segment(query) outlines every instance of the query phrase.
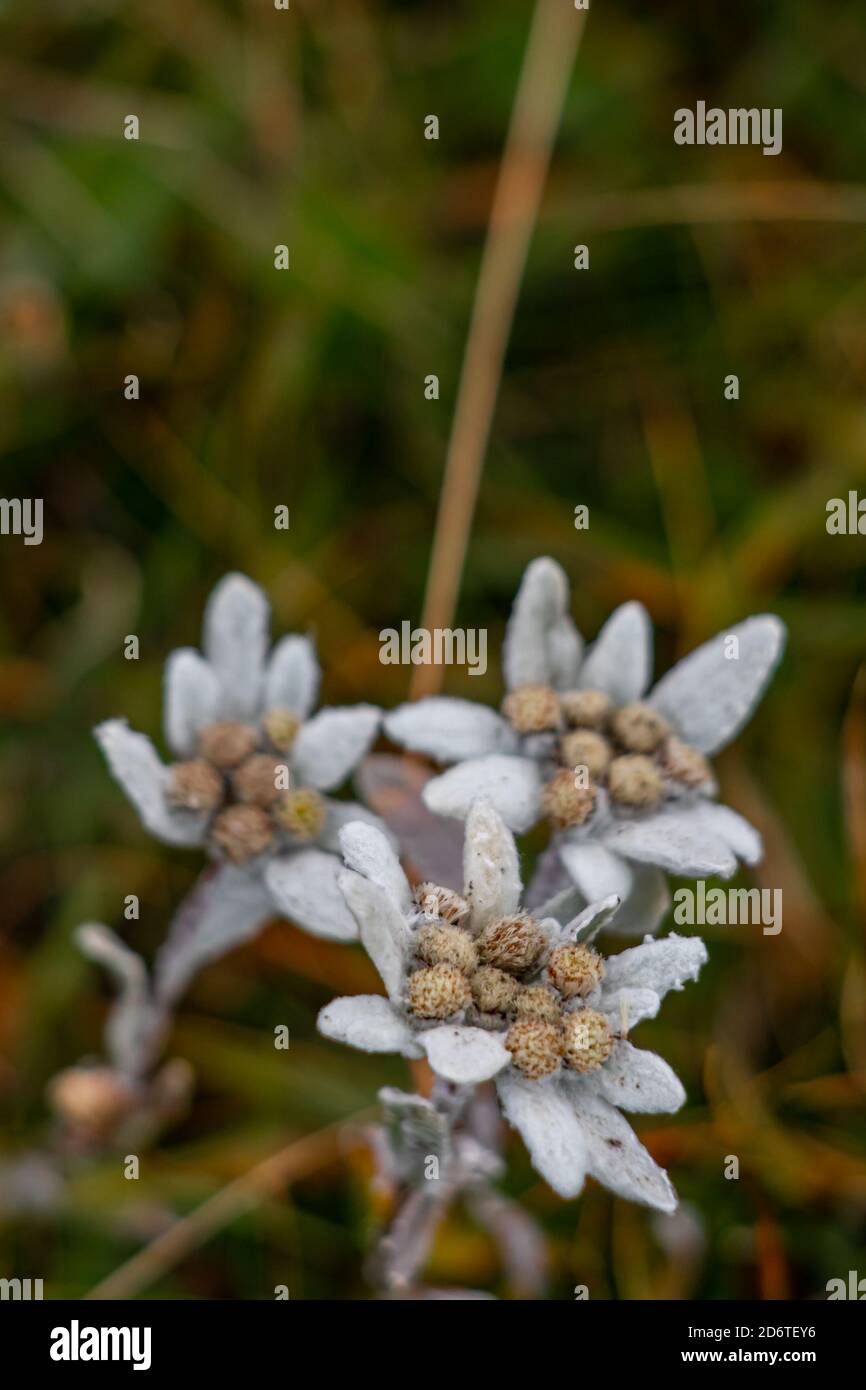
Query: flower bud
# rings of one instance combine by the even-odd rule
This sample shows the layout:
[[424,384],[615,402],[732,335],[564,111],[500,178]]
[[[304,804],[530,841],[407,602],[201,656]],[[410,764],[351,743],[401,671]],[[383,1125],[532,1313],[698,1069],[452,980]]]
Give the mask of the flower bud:
[[562,829],[583,824],[589,817],[594,807],[596,798],[596,788],[591,782],[586,786],[577,786],[573,770],[561,769],[542,789],[542,809],[555,828]]
[[536,964],[547,943],[546,935],[538,923],[527,913],[521,912],[514,915],[496,919],[485,926],[477,939],[478,954],[483,963],[515,975],[523,973]]
[[440,964],[432,967],[419,969],[409,977],[407,995],[408,1009],[418,1017],[428,1019],[447,1019],[470,1003],[471,996],[469,984],[462,972],[449,964]]
[[298,715],[287,709],[275,708],[268,711],[263,717],[261,722],[263,731],[272,746],[281,752],[287,752],[292,746],[301,726],[302,721]]
[[613,702],[607,694],[597,690],[588,689],[566,692],[560,695],[561,708],[569,726],[599,730],[603,729],[607,723],[613,708]]
[[624,755],[613,760],[609,769],[608,787],[611,798],[618,803],[636,808],[649,808],[655,805],[662,796],[664,788],[663,780],[654,763],[647,757],[640,755]]
[[448,964],[467,974],[471,973],[478,965],[478,956],[475,943],[466,931],[458,927],[435,924],[424,925],[415,936],[415,948],[417,955],[429,965]]
[[475,1004],[482,1013],[507,1013],[513,1008],[520,992],[520,987],[514,976],[492,966],[483,966],[471,976],[470,985]]
[[564,998],[586,997],[599,985],[604,975],[604,964],[601,955],[589,945],[578,943],[564,943],[552,951],[547,967],[550,981]]
[[654,708],[643,702],[635,702],[622,707],[612,716],[611,725],[613,733],[621,745],[632,753],[650,753],[655,751],[670,731],[668,723]]
[[222,801],[225,791],[223,780],[216,768],[203,758],[172,764],[167,790],[167,798],[173,806],[195,812],[213,812]]
[[243,863],[267,850],[272,844],[274,832],[272,822],[266,813],[259,807],[243,805],[234,805],[227,808],[216,817],[211,830],[212,840],[227,858],[237,864]]
[[258,743],[257,731],[250,725],[229,721],[220,721],[205,727],[199,734],[199,751],[201,756],[223,770],[235,767],[255,751]]
[[456,926],[460,926],[469,915],[470,908],[467,900],[453,890],[427,882],[415,886],[414,899],[419,909],[425,916],[442,919]]
[[553,1024],[537,1017],[518,1019],[513,1023],[505,1039],[505,1046],[512,1056],[512,1064],[529,1079],[539,1079],[554,1072],[559,1065],[561,1054],[560,1030]]
[[712,770],[707,759],[696,749],[674,737],[669,737],[663,745],[660,756],[662,769],[667,776],[693,789],[713,782]]
[[254,754],[243,762],[232,775],[232,786],[235,794],[239,801],[267,809],[274,805],[280,795],[276,782],[279,769],[286,766],[269,754]]
[[557,1025],[562,1017],[562,1009],[560,1001],[552,990],[543,985],[531,985],[521,989],[516,1001],[516,1014],[518,1019],[536,1017]]
[[48,1087],[48,1099],[52,1109],[61,1119],[74,1128],[90,1131],[96,1136],[107,1134],[133,1107],[135,1100],[135,1090],[123,1076],[107,1065],[91,1066],[74,1066],[63,1070],[54,1077]]
[[580,730],[566,734],[560,741],[560,758],[567,768],[573,769],[580,766],[585,766],[591,779],[601,780],[606,773],[613,755],[610,744],[604,736],[591,730]]
[[559,728],[561,721],[559,698],[551,687],[541,684],[530,684],[518,688],[507,695],[502,704],[503,715],[519,733],[533,733]]
[[296,839],[307,842],[316,840],[325,825],[326,809],[322,796],[312,788],[299,788],[280,794],[275,810],[276,817],[285,830]]
[[611,1026],[604,1015],[592,1009],[584,1008],[565,1015],[562,1027],[562,1048],[564,1060],[569,1067],[580,1072],[587,1072],[595,1069],[604,1063],[610,1055],[614,1040]]

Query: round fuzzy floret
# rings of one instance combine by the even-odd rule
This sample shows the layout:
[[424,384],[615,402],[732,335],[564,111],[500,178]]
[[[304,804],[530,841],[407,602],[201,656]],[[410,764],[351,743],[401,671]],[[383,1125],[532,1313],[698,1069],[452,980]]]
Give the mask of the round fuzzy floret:
[[594,808],[596,797],[596,788],[591,782],[586,786],[577,786],[574,772],[564,769],[555,774],[545,785],[542,792],[542,805],[544,812],[555,828],[563,829],[585,823]]
[[562,1015],[561,1002],[552,990],[543,985],[531,985],[521,989],[516,1002],[516,1014],[518,1019],[535,1017],[557,1025]]
[[453,925],[461,925],[468,916],[470,910],[469,903],[454,890],[427,881],[416,886],[414,893],[414,899],[420,911],[426,916],[441,919]]
[[283,828],[296,839],[307,842],[317,838],[324,826],[326,815],[325,801],[315,789],[302,787],[295,790],[281,793],[276,805],[275,814]]
[[225,790],[222,777],[213,765],[204,759],[195,759],[171,765],[167,793],[168,800],[176,807],[196,812],[212,812],[222,802]]
[[612,799],[621,804],[637,808],[648,808],[656,805],[664,792],[664,782],[654,762],[644,755],[629,754],[614,759],[609,769],[608,788]]
[[670,731],[667,721],[649,705],[643,702],[635,702],[622,707],[612,716],[611,725],[614,735],[622,746],[631,752],[638,753],[650,753],[656,750]]
[[277,784],[278,773],[287,766],[268,754],[255,754],[243,762],[232,775],[232,787],[238,800],[247,804],[253,804],[267,809],[275,804],[280,794]]
[[612,1050],[614,1039],[610,1024],[604,1015],[594,1010],[586,1008],[565,1015],[562,1027],[562,1048],[564,1060],[569,1067],[580,1072],[587,1072],[595,1069],[606,1061]]
[[478,966],[478,956],[475,943],[466,931],[458,927],[433,923],[421,927],[415,937],[415,950],[419,957],[429,965],[447,964],[452,965],[464,973],[469,974]]
[[513,1009],[520,993],[520,986],[515,977],[493,966],[482,966],[471,976],[470,985],[474,1002],[481,1013],[507,1013]]
[[604,965],[602,956],[589,945],[577,943],[566,943],[555,948],[551,953],[547,968],[550,981],[564,998],[586,997],[599,985],[604,975]]
[[561,1056],[561,1045],[560,1032],[556,1025],[537,1016],[515,1020],[505,1037],[505,1046],[511,1054],[513,1065],[530,1079],[539,1079],[557,1070]]
[[604,729],[614,708],[612,699],[603,692],[591,689],[566,692],[560,695],[561,707],[566,721],[570,726],[598,730]]
[[121,1075],[108,1066],[75,1066],[63,1070],[54,1077],[48,1088],[48,1100],[56,1115],[71,1125],[96,1132],[106,1132],[127,1113],[134,1101],[134,1090]]
[[713,778],[711,766],[706,758],[698,750],[674,737],[667,739],[661,750],[660,756],[662,769],[667,776],[689,787],[696,788],[711,782]]
[[300,729],[302,722],[298,715],[287,709],[281,708],[275,708],[268,711],[262,718],[262,729],[272,746],[282,752],[286,752],[291,748]]
[[530,684],[515,689],[503,701],[502,710],[504,715],[516,730],[521,733],[536,733],[559,728],[561,720],[559,697],[551,687],[541,684]]
[[536,964],[547,944],[546,935],[538,923],[527,913],[521,912],[514,915],[496,919],[485,926],[477,939],[478,954],[483,963],[515,975],[522,974]]
[[606,773],[613,755],[612,749],[607,739],[602,735],[594,731],[581,729],[567,734],[560,739],[560,754],[562,762],[569,768],[573,769],[582,766],[586,768],[591,779],[601,780]]
[[234,863],[242,863],[266,851],[272,844],[274,833],[273,825],[268,815],[259,806],[233,805],[220,812],[214,821],[211,831],[212,840],[223,854]]
[[256,750],[258,743],[258,735],[255,728],[247,724],[230,721],[220,721],[205,727],[199,734],[199,751],[202,756],[222,770],[227,770],[235,767]]
[[470,1003],[471,999],[469,984],[462,972],[452,965],[440,964],[432,967],[419,969],[409,976],[407,998],[409,1010],[418,1017],[428,1019],[447,1019]]

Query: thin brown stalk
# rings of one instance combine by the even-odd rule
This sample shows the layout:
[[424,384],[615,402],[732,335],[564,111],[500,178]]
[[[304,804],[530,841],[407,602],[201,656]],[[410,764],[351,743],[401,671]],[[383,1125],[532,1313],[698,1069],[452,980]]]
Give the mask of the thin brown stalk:
[[[504,360],[519,289],[577,48],[583,31],[585,15],[561,0],[537,0],[491,209],[463,361],[436,522],[421,625],[428,629],[448,627],[454,614]],[[433,693],[441,686],[443,668],[425,664],[414,668],[409,697]]]
[[844,801],[845,827],[855,886],[855,903],[861,925],[866,923],[866,666],[861,666],[857,674],[843,726],[842,743],[842,774]]
[[267,1158],[214,1194],[187,1216],[178,1220],[84,1296],[91,1300],[113,1300],[130,1299],[155,1283],[221,1230],[268,1198],[281,1192],[288,1183],[295,1182],[334,1161],[340,1153],[349,1126],[366,1122],[374,1112],[360,1112],[289,1144]]

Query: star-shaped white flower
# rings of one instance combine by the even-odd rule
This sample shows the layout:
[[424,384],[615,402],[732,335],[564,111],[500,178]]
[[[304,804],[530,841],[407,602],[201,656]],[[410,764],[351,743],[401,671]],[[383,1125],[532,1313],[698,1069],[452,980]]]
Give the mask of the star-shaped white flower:
[[164,717],[165,740],[180,762],[165,766],[149,738],[115,718],[95,730],[111,770],[150,831],[169,845],[205,847],[219,864],[227,896],[246,919],[261,922],[277,910],[314,934],[344,941],[356,937],[354,921],[336,887],[340,827],[361,818],[380,824],[363,806],[323,796],[343,782],[366,754],[378,731],[381,713],[370,705],[323,709],[311,718],[321,675],[312,641],[301,635],[284,636],[269,653],[269,602],[260,587],[241,574],[229,574],[216,587],[205,606],[202,654],[190,647],[173,651],[166,662]]
[[435,1074],[456,1085],[473,1085],[495,1078],[503,1113],[524,1138],[535,1168],[561,1196],[576,1196],[589,1174],[618,1194],[665,1211],[674,1210],[677,1198],[668,1178],[643,1147],[620,1111],[675,1112],[686,1093],[663,1059],[634,1047],[625,1034],[642,1020],[655,1015],[666,992],[696,977],[707,955],[700,939],[670,936],[604,960],[589,944],[619,904],[615,896],[594,904],[565,925],[553,915],[554,901],[531,917],[520,909],[521,881],[514,837],[488,801],[471,806],[466,823],[463,896],[427,883],[412,891],[387,838],[367,824],[348,825],[340,835],[348,870],[339,882],[358,923],[361,940],[379,971],[388,994],[337,998],[320,1012],[318,1026],[323,1035],[369,1052],[395,1052],[409,1058],[426,1057]]
[[779,661],[784,643],[784,625],[772,614],[750,617],[691,652],[651,689],[652,633],[647,611],[636,601],[618,607],[587,651],[568,611],[568,584],[563,570],[550,558],[540,558],[527,567],[507,628],[503,657],[507,695],[502,714],[465,700],[436,697],[401,706],[385,719],[386,732],[397,743],[455,766],[427,783],[423,798],[434,813],[463,818],[476,797],[487,797],[514,831],[525,831],[546,815],[554,831],[553,852],[588,902],[614,893],[624,901],[612,929],[633,931],[636,916],[659,923],[670,901],[662,871],[688,877],[731,876],[740,860],[753,865],[762,855],[760,836],[743,817],[715,801],[716,786],[706,757],[724,747],[748,720]]

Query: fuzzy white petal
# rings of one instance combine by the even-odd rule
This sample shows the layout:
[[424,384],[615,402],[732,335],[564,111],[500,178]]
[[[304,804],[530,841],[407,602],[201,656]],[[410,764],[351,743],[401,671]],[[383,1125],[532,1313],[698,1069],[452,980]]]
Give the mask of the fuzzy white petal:
[[559,923],[561,927],[571,922],[586,907],[585,898],[576,884],[570,884],[569,886],[537,906],[533,908],[527,897],[527,910],[537,918],[552,918]]
[[701,821],[691,808],[685,807],[615,823],[604,832],[604,845],[616,854],[643,862],[654,864],[672,874],[695,877],[709,875],[728,877],[736,870],[736,858],[726,842],[720,838],[714,828]]
[[633,861],[630,865],[632,876],[632,890],[604,930],[611,934],[619,936],[643,936],[656,933],[672,902],[666,876],[656,866]]
[[391,843],[395,843],[385,822],[360,803],[340,800],[324,797],[326,817],[324,826],[317,840],[318,846],[337,855],[343,854],[340,838],[343,829],[350,823],[362,822],[375,829]]
[[600,931],[606,928],[617,912],[621,902],[615,894],[591,903],[561,928],[558,935],[561,943],[569,942],[586,943],[591,942]]
[[523,1136],[534,1167],[554,1190],[566,1199],[576,1196],[582,1189],[586,1171],[586,1147],[582,1131],[569,1098],[561,1090],[554,1079],[543,1081],[528,1080],[512,1069],[499,1074],[497,1088],[505,1119]]
[[358,925],[361,941],[379,973],[390,997],[395,998],[402,994],[405,967],[410,947],[409,930],[406,921],[389,894],[383,889],[356,872],[342,872],[339,877],[339,887]]
[[[503,649],[503,667],[506,686],[510,689],[533,683],[551,684],[559,667],[560,673],[570,657],[563,649],[563,643],[568,641],[562,621],[567,617],[569,593],[568,581],[562,568],[551,558],[543,557],[532,562],[525,571],[507,625]],[[554,631],[558,633],[553,652],[551,648],[551,635]]]
[[599,1068],[587,1076],[602,1097],[610,1103],[624,1110],[643,1113],[673,1113],[681,1107],[687,1097],[681,1082],[667,1062],[652,1052],[636,1048],[625,1039],[617,1039],[608,1060]]
[[566,868],[588,902],[614,895],[623,900],[628,897],[632,886],[632,872],[626,861],[597,843],[562,840],[559,849],[560,857]]
[[630,1030],[646,1019],[656,1017],[662,1004],[659,996],[653,989],[625,987],[608,989],[606,979],[597,1008],[607,1016],[614,1030]]
[[267,866],[266,882],[278,911],[313,935],[337,941],[351,941],[357,939],[358,933],[355,921],[345,902],[337,882],[342,866],[338,857],[315,847],[279,856]]
[[173,1005],[193,977],[203,966],[253,938],[275,911],[272,900],[259,874],[244,867],[222,864],[201,878],[192,893],[186,898],[173,919],[167,936],[157,955],[154,968],[154,993],[162,1004]]
[[701,939],[696,937],[682,937],[672,933],[659,940],[645,942],[606,959],[605,994],[624,987],[653,990],[661,999],[671,989],[680,990],[685,982],[695,980],[708,957],[706,947]]
[[548,645],[551,675],[551,684],[554,689],[561,691],[574,689],[577,684],[583,652],[583,639],[570,616],[564,616],[553,625],[550,632]]
[[463,863],[465,895],[471,906],[469,926],[475,934],[495,918],[512,914],[517,911],[522,887],[517,849],[512,834],[489,802],[479,799],[472,804],[466,822]]
[[465,819],[474,800],[481,798],[490,802],[510,828],[518,833],[526,831],[538,820],[540,813],[541,776],[536,761],[527,758],[493,755],[460,763],[427,783],[421,795],[429,810],[441,815]]
[[380,887],[390,895],[401,911],[408,912],[411,902],[411,891],[408,881],[397,856],[387,836],[379,829],[363,821],[351,821],[339,831],[339,843],[346,865]]
[[676,1193],[667,1175],[653,1160],[622,1115],[604,1099],[594,1094],[581,1078],[564,1077],[562,1084],[572,1098],[586,1148],[588,1172],[611,1191],[630,1200],[667,1212],[673,1211],[677,1205]]
[[301,727],[291,751],[292,769],[302,784],[321,790],[329,790],[339,785],[363,758],[375,738],[381,718],[380,711],[371,705],[361,704],[355,706],[323,709]]
[[726,843],[738,858],[751,865],[758,863],[762,857],[763,851],[761,836],[748,821],[730,808],[711,801],[699,801],[692,810],[700,823]]
[[447,697],[432,697],[401,705],[389,714],[384,721],[385,732],[393,742],[444,763],[457,762],[490,754],[514,752],[518,746],[518,738],[514,731],[500,715],[488,707],[465,700]]
[[419,1036],[433,1071],[438,1075],[456,1084],[474,1085],[489,1080],[510,1063],[511,1058],[500,1037],[494,1033],[477,1028],[455,1025],[429,1029]]
[[[651,704],[671,722],[680,737],[704,753],[712,754],[729,742],[750,717],[782,655],[785,639],[785,625],[774,615],[758,615],[750,618],[719,634],[684,658],[656,685],[649,698]],[[725,655],[729,650],[738,650],[738,656]],[[729,640],[737,638],[737,648]]]
[[315,705],[320,679],[320,670],[314,644],[308,637],[292,634],[282,638],[274,647],[267,665],[264,684],[264,705],[266,709],[286,709],[303,718],[307,717]]
[[220,682],[210,665],[193,648],[180,648],[171,653],[166,663],[164,681],[164,729],[167,743],[176,754],[188,758],[196,752],[200,730],[222,717]]
[[605,623],[583,662],[579,678],[579,688],[603,690],[618,704],[624,704],[640,699],[649,683],[652,666],[652,627],[646,611],[640,603],[633,601],[619,606]]
[[244,575],[230,573],[215,588],[206,603],[203,622],[203,647],[205,656],[219,678],[222,689],[222,708],[225,718],[244,720],[256,718],[260,711],[264,667],[269,638],[269,605],[263,590]]
[[420,1058],[424,1053],[416,1042],[412,1031],[397,1009],[384,997],[372,995],[337,998],[323,1008],[318,1015],[317,1028],[324,1036],[367,1052],[376,1053],[399,1053],[408,1057]]
[[145,827],[166,843],[185,847],[200,846],[204,841],[208,816],[172,808],[166,797],[171,773],[161,761],[150,739],[130,729],[126,721],[117,719],[105,722],[96,728],[95,734],[114,776],[136,808]]

